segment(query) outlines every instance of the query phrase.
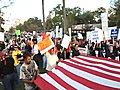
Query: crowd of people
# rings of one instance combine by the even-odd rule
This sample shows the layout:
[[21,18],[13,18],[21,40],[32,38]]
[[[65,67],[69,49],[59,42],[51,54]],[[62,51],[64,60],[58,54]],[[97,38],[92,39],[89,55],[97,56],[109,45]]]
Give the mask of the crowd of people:
[[[89,41],[83,40],[78,40],[77,37],[74,37],[67,48],[62,47],[61,45],[62,39],[60,38],[52,38],[53,41],[55,46],[45,53],[43,54],[41,54],[38,48],[38,42],[37,37],[32,35],[26,36],[21,35],[21,36],[16,37],[12,37],[9,41],[6,36],[4,42],[2,41],[0,41],[0,74],[2,78],[2,82],[4,87],[4,90],[15,90],[15,84],[19,85],[22,82],[24,82],[25,88],[25,90],[37,90],[38,88],[34,83],[34,81],[41,70],[41,69],[45,69],[47,73],[48,72],[51,71],[59,62],[63,60],[68,59],[71,57],[79,56],[81,54],[79,48],[80,47],[86,47],[87,49],[87,55],[90,56],[95,56],[95,58],[97,53],[98,55],[98,57],[104,57],[109,59],[120,60],[120,45],[118,41],[115,41],[115,39],[113,37],[111,41],[105,40],[100,43],[96,42],[92,42],[88,40]],[[33,38],[30,37],[33,36]],[[97,51],[98,53],[95,52]]]

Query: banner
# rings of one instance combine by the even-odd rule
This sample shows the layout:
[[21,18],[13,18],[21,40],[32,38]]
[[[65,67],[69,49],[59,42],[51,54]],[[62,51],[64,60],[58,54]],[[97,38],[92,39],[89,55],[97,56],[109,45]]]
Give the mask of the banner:
[[58,37],[59,26],[56,26],[56,37]]
[[110,40],[111,38],[111,30],[113,30],[114,28],[114,30],[118,28],[116,27],[108,27],[108,30],[104,31],[104,35],[106,40]]
[[120,30],[119,28],[118,38],[117,38],[119,41],[120,37]]
[[91,31],[91,42],[93,42],[97,41],[99,44],[102,40],[103,42],[103,31],[101,29],[97,28],[96,27],[94,31]]
[[46,38],[39,42],[38,45],[38,49],[39,49],[41,54],[43,54],[49,50],[54,47],[54,44],[50,37],[46,37]]
[[36,31],[33,31],[33,35],[36,35]]
[[71,40],[71,37],[66,35],[64,35],[64,37],[62,41],[61,46],[62,46],[67,49]]
[[2,32],[0,32],[0,41],[4,41],[4,33]]
[[83,39],[83,37],[81,33],[78,33],[78,39]]
[[101,13],[102,26],[102,30],[104,31],[108,30],[108,18],[107,13]]
[[68,28],[69,36],[72,37],[71,34],[71,28]]
[[118,37],[119,29],[112,29],[111,32],[111,38],[114,38],[112,37],[117,38]]
[[18,37],[21,33],[20,30],[16,30],[16,34]]

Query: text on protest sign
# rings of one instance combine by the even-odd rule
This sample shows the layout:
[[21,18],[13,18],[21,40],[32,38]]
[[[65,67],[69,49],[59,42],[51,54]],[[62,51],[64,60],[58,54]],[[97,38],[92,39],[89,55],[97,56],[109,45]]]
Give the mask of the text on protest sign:
[[119,29],[112,29],[111,32],[111,38],[114,38],[112,37],[117,38],[118,37]]
[[46,37],[46,38],[38,43],[38,49],[39,49],[41,54],[43,54],[49,50],[53,47],[54,47],[54,43],[52,41],[50,37]]

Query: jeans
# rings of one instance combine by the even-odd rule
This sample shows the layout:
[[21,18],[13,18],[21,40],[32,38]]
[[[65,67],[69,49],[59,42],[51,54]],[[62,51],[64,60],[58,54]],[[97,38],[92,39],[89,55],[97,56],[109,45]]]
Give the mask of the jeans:
[[20,64],[15,67],[16,71],[16,79],[18,86],[21,82],[20,77],[20,70],[21,64]]
[[46,68],[47,64],[47,57],[45,56],[43,56],[43,68]]
[[8,74],[3,76],[3,80],[2,81],[4,89],[2,90],[15,90],[15,73],[11,73],[13,74]]

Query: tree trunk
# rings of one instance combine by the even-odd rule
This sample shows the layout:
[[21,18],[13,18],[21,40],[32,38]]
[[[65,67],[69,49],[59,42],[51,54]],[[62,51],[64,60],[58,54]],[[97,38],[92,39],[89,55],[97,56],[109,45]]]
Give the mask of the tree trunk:
[[43,28],[45,32],[46,29],[45,19],[44,8],[44,0],[42,0],[42,8],[43,20]]
[[68,33],[67,32],[66,19],[66,15],[65,4],[65,0],[63,0],[63,12],[64,24],[64,34]]

